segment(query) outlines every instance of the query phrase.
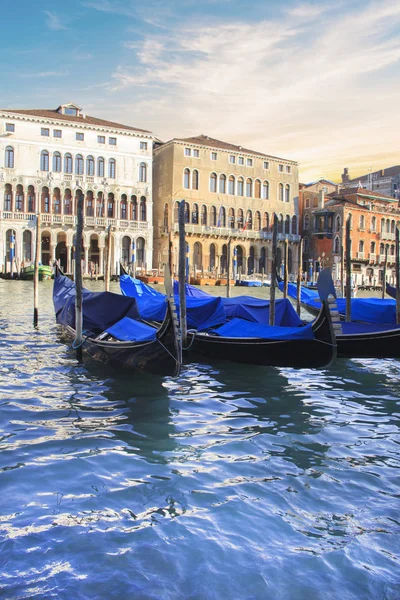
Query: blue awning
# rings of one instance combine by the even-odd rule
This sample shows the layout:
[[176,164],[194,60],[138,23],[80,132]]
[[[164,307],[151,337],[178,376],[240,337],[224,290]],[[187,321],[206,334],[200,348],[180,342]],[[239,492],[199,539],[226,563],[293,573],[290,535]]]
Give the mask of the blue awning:
[[270,340],[287,340],[310,339],[314,339],[312,324],[299,327],[292,327],[270,326],[252,322],[238,318],[234,318],[225,324],[212,331],[219,336],[237,338],[258,338]]

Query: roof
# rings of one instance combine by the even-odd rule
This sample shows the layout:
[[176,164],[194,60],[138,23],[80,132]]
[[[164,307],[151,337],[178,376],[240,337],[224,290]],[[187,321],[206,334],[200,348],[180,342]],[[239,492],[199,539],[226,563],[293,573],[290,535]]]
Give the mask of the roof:
[[321,178],[303,185],[306,187],[319,183],[323,182],[336,186],[339,184],[332,182],[332,181],[325,178]]
[[370,176],[371,178],[375,175],[378,177],[392,177],[400,174],[400,165],[397,165],[383,169],[381,169],[371,173],[357,177],[348,181],[348,183],[352,183],[361,180],[369,180]]
[[212,138],[206,135],[202,134],[197,136],[186,138],[174,138],[166,143],[175,142],[181,142],[204,146],[218,149],[259,156],[269,158],[273,158],[292,163],[297,165],[296,161],[291,160],[269,155],[233,144]]
[[59,121],[64,121],[72,123],[79,123],[83,125],[93,125],[101,127],[121,129],[131,131],[135,131],[149,134],[153,133],[149,131],[137,128],[89,116],[78,116],[62,114],[56,111],[58,109],[0,109],[0,112],[10,113],[43,118],[48,119],[53,119]]
[[345,196],[357,194],[358,196],[374,198],[373,199],[390,201],[397,200],[389,196],[381,194],[378,192],[367,189],[362,187],[353,187],[351,188],[344,188],[340,189],[338,195],[345,197]]

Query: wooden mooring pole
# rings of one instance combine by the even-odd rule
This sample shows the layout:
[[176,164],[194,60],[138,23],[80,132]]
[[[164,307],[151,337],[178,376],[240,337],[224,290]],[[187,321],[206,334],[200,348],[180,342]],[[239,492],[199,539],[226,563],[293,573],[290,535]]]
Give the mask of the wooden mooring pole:
[[284,287],[283,292],[284,298],[287,298],[288,294],[288,248],[289,244],[287,239],[285,239],[284,244]]
[[110,285],[111,262],[111,224],[108,228],[107,243],[106,261],[105,278],[105,291],[109,291]]
[[76,236],[75,259],[75,288],[76,292],[75,305],[75,339],[74,346],[76,350],[76,354],[78,362],[82,362],[82,334],[83,324],[82,301],[82,262],[81,253],[83,229],[83,194],[81,191],[78,196],[77,211],[77,225]]
[[186,349],[187,343],[187,328],[186,305],[186,291],[185,287],[186,279],[186,251],[185,228],[185,200],[180,200],[178,216],[179,234],[179,251],[178,270],[179,292],[179,305],[180,325],[182,340],[182,346]]
[[301,289],[302,271],[302,267],[303,245],[303,239],[301,239],[299,243],[298,258],[298,262],[297,283],[296,306],[297,313],[300,317],[301,309]]
[[400,238],[399,228],[400,227],[396,226],[395,239],[395,260],[396,282],[396,323],[400,325],[400,250],[399,246]]
[[231,250],[231,241],[229,238],[227,246],[227,276],[226,293],[226,297],[229,298],[230,296],[230,276]]
[[385,256],[383,268],[383,272],[382,289],[382,299],[386,298],[385,297],[386,279],[387,270],[388,252],[388,245],[386,245],[385,248]]
[[351,216],[349,215],[346,222],[346,244],[345,248],[346,278],[346,322],[351,322],[351,237],[350,233],[351,223]]
[[37,213],[36,220],[36,231],[35,250],[34,273],[33,281],[34,285],[34,312],[33,323],[35,327],[38,325],[38,299],[39,277],[39,272],[40,252],[41,248],[40,229],[40,213]]
[[275,298],[276,280],[277,258],[277,238],[278,222],[278,218],[276,214],[274,214],[272,245],[271,275],[270,296],[270,300],[269,325],[275,325]]

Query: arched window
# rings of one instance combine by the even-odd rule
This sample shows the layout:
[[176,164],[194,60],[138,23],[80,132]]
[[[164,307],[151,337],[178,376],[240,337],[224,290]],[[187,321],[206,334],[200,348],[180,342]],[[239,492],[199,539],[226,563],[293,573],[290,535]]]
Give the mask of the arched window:
[[206,205],[202,205],[201,212],[201,225],[207,226],[207,209]]
[[137,257],[137,263],[138,267],[142,267],[141,268],[145,266],[145,242],[144,238],[140,237],[138,238],[137,239],[136,245]]
[[138,205],[137,198],[134,194],[132,197],[131,195],[131,200],[132,220],[134,221],[138,221]]
[[335,219],[335,230],[336,232],[340,232],[341,226],[341,219],[340,215],[337,215]]
[[383,217],[381,220],[381,233],[383,233],[385,228],[385,220]]
[[285,202],[289,202],[290,200],[290,185],[288,184],[286,184],[285,189]]
[[217,213],[216,208],[215,206],[211,206],[210,211],[210,225],[212,226],[216,226],[217,222]]
[[284,224],[283,220],[283,216],[284,215],[280,214],[278,216],[278,233],[283,233]]
[[244,225],[244,218],[243,211],[240,207],[237,212],[237,227],[240,229],[242,229]]
[[49,153],[47,150],[43,150],[41,153],[40,158],[40,170],[43,171],[49,171]]
[[145,221],[147,220],[146,211],[146,199],[145,197],[141,197],[140,204],[140,219],[141,221]]
[[75,174],[78,175],[83,175],[84,171],[84,161],[82,155],[78,154],[75,158]]
[[254,224],[254,228],[257,232],[258,231],[261,229],[261,215],[259,211],[256,211],[255,214]]
[[108,177],[112,179],[115,179],[116,177],[116,162],[114,158],[110,158],[109,160],[108,167]]
[[304,229],[307,230],[309,229],[309,214],[305,214],[304,217]]
[[4,210],[7,211],[11,211],[12,209],[12,188],[10,184],[6,184],[5,188],[4,201]]
[[210,188],[210,192],[217,192],[217,177],[216,173],[211,173],[210,176],[210,184],[209,182]]
[[194,224],[198,224],[198,220],[199,216],[198,211],[198,204],[196,203],[193,204],[192,215],[192,223]]
[[303,244],[303,249],[304,253],[308,253],[309,251],[309,239],[308,237],[304,237]]
[[228,214],[228,227],[233,228],[235,227],[235,213],[234,208],[230,208]]
[[364,215],[360,215],[359,224],[361,230],[363,230],[365,226],[365,219]]
[[53,213],[56,214],[61,214],[61,193],[59,188],[55,188],[53,192],[53,203],[52,201],[53,209]]
[[186,189],[190,189],[190,170],[189,168],[185,168],[184,173],[184,188]]
[[104,177],[105,171],[105,162],[103,157],[99,157],[97,160],[97,176],[100,177]]
[[147,167],[146,163],[142,162],[139,166],[139,182],[146,182],[147,180]]
[[359,252],[362,253],[364,252],[364,242],[365,241],[361,240],[359,242]]
[[215,267],[215,265],[216,249],[215,244],[211,243],[213,244],[210,244],[209,263],[209,268],[211,272]]
[[285,234],[289,234],[290,232],[290,226],[291,220],[289,215],[286,215],[285,222]]
[[246,182],[246,197],[252,197],[252,192],[253,186],[252,179],[250,178],[248,178]]
[[57,173],[61,172],[62,168],[62,163],[61,154],[58,152],[54,152],[53,155],[53,172],[57,172]]
[[199,174],[198,170],[194,169],[192,173],[192,189],[198,190],[199,188]]
[[24,198],[23,189],[22,185],[17,185],[15,199],[15,211],[18,212],[24,212]]
[[190,223],[190,208],[188,203],[186,201],[185,204],[185,214],[184,212],[185,219],[185,223]]
[[374,232],[376,231],[376,218],[374,215],[371,219],[371,231]]
[[5,167],[8,168],[14,168],[14,148],[10,146],[7,146],[5,150]]
[[178,201],[175,202],[174,217],[174,222],[177,223],[179,222],[179,210],[180,202]]
[[244,194],[244,179],[241,177],[239,177],[237,181],[237,195],[239,196],[243,196]]
[[251,210],[249,210],[247,211],[246,220],[246,228],[250,230],[254,229],[253,228],[253,215]]
[[107,217],[110,218],[114,218],[114,195],[113,193],[109,193],[108,198],[107,213]]
[[88,156],[86,160],[86,174],[89,176],[94,176],[95,172],[95,162],[93,156]]
[[68,153],[64,155],[64,173],[68,174],[72,174],[73,165],[72,156],[72,155]]
[[226,192],[226,176],[223,174],[221,174],[219,180],[219,192],[225,194]]
[[394,234],[395,234],[395,229],[396,225],[394,220],[392,220],[391,223],[391,233]]
[[88,190],[86,198],[86,216],[93,217],[94,215],[94,203],[93,192]]
[[226,207],[220,206],[217,225],[219,227],[226,227],[226,212],[225,208]]
[[293,215],[292,220],[292,233],[293,235],[297,235],[297,216],[295,215]]
[[373,254],[375,254],[376,247],[376,243],[373,241],[372,240],[370,248],[370,252]]
[[35,193],[34,188],[32,185],[28,186],[28,191],[27,202],[28,206],[27,208],[28,212],[35,212]]
[[258,179],[256,179],[254,183],[254,196],[257,198],[261,198],[261,181]]
[[127,218],[127,198],[126,194],[123,194],[121,197],[120,208],[120,218],[126,220]]
[[269,199],[269,182],[265,180],[262,185],[262,199]]
[[284,187],[282,183],[280,183],[278,187],[278,199],[281,201],[285,200],[284,199]]
[[380,245],[380,255],[383,256],[384,254],[384,245],[382,242]]
[[267,230],[268,230],[270,225],[269,224],[269,215],[266,211],[264,214],[263,224],[263,228]]
[[28,261],[28,262],[32,260],[32,235],[31,231],[27,230],[23,232],[23,262]]
[[335,254],[339,254],[340,249],[340,245],[339,238],[340,237],[336,236],[334,242],[334,246],[333,251]]
[[232,174],[230,177],[229,175],[228,186],[228,194],[233,195],[235,194],[235,178]]

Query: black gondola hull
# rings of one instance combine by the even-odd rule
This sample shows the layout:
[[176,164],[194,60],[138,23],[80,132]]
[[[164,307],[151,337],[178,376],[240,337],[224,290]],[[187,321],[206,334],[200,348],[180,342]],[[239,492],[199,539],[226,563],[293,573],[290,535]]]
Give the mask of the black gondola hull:
[[230,338],[214,335],[201,333],[193,334],[188,333],[190,351],[204,355],[208,357],[240,363],[266,366],[304,368],[321,368],[329,366],[336,357],[336,343],[331,320],[327,303],[323,301],[323,306],[313,326],[315,338],[311,340],[270,340],[259,338]]
[[376,332],[365,334],[352,334],[342,335],[336,334],[338,357],[345,358],[400,358],[400,329]]

